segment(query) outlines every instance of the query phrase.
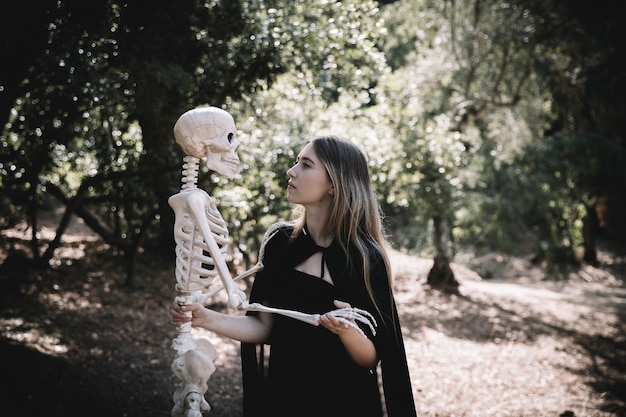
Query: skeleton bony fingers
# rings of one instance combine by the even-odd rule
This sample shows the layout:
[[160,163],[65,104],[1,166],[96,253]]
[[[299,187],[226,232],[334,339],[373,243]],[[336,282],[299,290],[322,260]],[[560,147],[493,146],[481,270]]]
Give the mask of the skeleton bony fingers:
[[375,328],[377,325],[375,318],[368,312],[362,309],[351,307],[346,307],[328,312],[327,315],[331,316],[341,323],[349,326],[358,331],[363,337],[367,337],[363,331],[357,323],[358,322],[368,326],[373,335],[377,334]]

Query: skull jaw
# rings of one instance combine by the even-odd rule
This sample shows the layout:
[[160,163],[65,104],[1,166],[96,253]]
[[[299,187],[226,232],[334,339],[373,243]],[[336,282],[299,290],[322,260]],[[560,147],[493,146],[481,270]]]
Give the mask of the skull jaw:
[[232,179],[237,172],[239,164],[239,158],[234,150],[227,154],[220,154],[211,152],[211,150],[208,150],[206,156],[206,164],[209,169],[218,173],[224,176],[229,179]]

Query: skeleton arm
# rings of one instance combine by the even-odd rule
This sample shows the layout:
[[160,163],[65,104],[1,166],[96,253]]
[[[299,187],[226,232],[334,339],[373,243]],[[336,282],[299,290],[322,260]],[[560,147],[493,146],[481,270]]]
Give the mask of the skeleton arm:
[[[362,330],[355,322],[360,322],[368,326],[373,334],[376,334],[375,328],[377,325],[375,318],[368,312],[357,308],[349,307],[331,311],[330,314],[342,322],[352,327],[366,337]],[[320,314],[309,314],[292,310],[269,307],[263,305],[259,303],[249,303],[245,300],[238,308],[245,311],[257,311],[278,314],[298,320],[314,326],[319,325]],[[266,244],[279,230],[280,223],[276,223],[265,234],[259,252],[259,260],[256,265],[234,278],[233,281],[237,281],[255,274],[264,268],[263,264]],[[198,297],[196,300],[204,305],[206,301],[218,292],[225,288],[224,286],[216,286],[206,293]]]
[[[235,282],[253,275],[262,270],[264,267],[263,263],[265,251],[265,247],[267,243],[279,230],[279,223],[276,223],[267,230],[262,240],[257,263],[251,268],[236,276],[233,280]],[[223,284],[222,286],[215,286],[205,293],[197,298],[197,301],[203,305],[205,305],[208,300],[224,288]],[[246,305],[250,306],[246,302],[242,309]]]
[[[366,324],[374,335],[376,334],[375,328],[377,325],[375,318],[370,313],[365,310],[352,307],[348,307],[334,310],[329,313],[339,321],[348,325],[358,331],[362,336],[367,337],[359,326],[352,320]],[[252,303],[242,307],[242,310],[267,312],[277,314],[296,319],[315,326],[319,325],[320,314],[309,314],[291,310],[268,307],[258,303]]]
[[[207,301],[220,291],[224,289],[224,285],[216,285],[209,290],[205,293],[197,297],[196,301],[204,306],[207,302]],[[233,278],[233,282],[236,282],[251,276],[257,272],[263,269],[263,264],[258,264],[253,267],[240,274]]]

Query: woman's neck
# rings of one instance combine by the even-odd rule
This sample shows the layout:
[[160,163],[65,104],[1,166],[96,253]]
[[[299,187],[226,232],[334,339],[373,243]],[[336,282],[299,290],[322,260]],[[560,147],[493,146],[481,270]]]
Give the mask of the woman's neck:
[[306,231],[310,235],[313,240],[318,246],[327,247],[332,243],[333,237],[332,235],[326,234],[324,232],[326,221],[326,219],[322,220],[318,218],[307,216],[305,225]]

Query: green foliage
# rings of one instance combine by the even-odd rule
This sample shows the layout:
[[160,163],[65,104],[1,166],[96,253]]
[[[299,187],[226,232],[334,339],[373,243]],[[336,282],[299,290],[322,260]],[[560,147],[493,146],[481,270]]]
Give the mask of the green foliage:
[[[582,214],[589,203],[588,183],[591,172],[581,168],[604,158],[598,154],[589,155],[587,149],[596,146],[591,140],[567,150],[559,146],[546,147],[541,139],[555,128],[575,129],[573,125],[559,124],[566,119],[584,124],[584,116],[561,106],[565,103],[574,104],[584,97],[575,94],[562,101],[562,74],[571,75],[570,82],[575,83],[581,68],[572,59],[577,50],[569,40],[569,30],[577,24],[566,19],[571,16],[551,2],[536,3],[488,1],[464,2],[408,0],[389,5],[384,11],[386,26],[390,35],[380,41],[395,71],[380,86],[385,91],[379,95],[386,99],[405,152],[402,159],[405,164],[395,175],[397,193],[391,193],[393,203],[410,201],[423,212],[410,215],[454,215],[456,227],[452,230],[458,244],[493,250],[531,250],[553,262],[571,262],[582,243]],[[550,144],[562,143],[551,139]],[[548,19],[554,24],[544,25]]]
[[[168,223],[171,214],[165,199],[178,189],[180,152],[174,143],[171,129],[177,117],[188,109],[202,104],[223,105],[240,97],[272,83],[278,74],[288,71],[327,99],[337,98],[337,91],[366,89],[373,81],[375,70],[385,64],[382,55],[373,48],[377,34],[374,2],[319,3],[310,1],[290,2],[178,2],[159,0],[148,8],[140,4],[103,0],[89,3],[63,2],[44,4],[46,32],[36,32],[49,40],[47,48],[39,54],[21,79],[24,88],[16,94],[11,118],[5,126],[1,161],[3,198],[11,211],[36,211],[46,184],[53,184],[67,201],[83,184],[88,183],[99,199],[97,208],[114,215],[99,216],[103,230],[126,235],[140,224]],[[251,195],[243,193],[240,200],[257,199],[259,208],[283,196],[274,183],[260,183],[256,180]],[[146,233],[171,243],[170,226]],[[271,205],[249,213],[275,213]],[[145,222],[146,213],[152,213],[154,221]],[[121,171],[127,177],[117,186]],[[264,174],[254,179],[270,178]]]

